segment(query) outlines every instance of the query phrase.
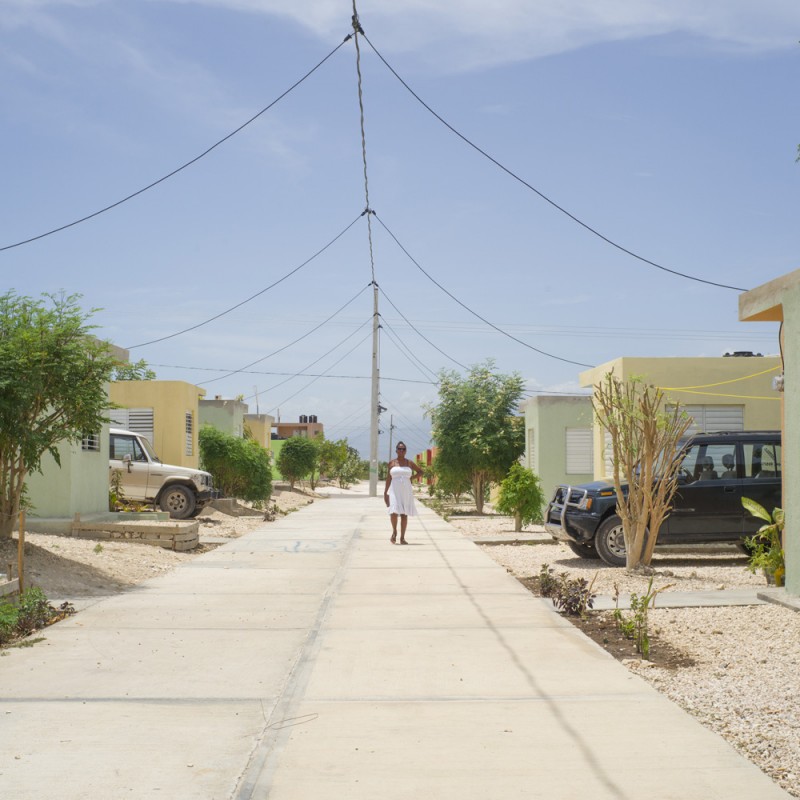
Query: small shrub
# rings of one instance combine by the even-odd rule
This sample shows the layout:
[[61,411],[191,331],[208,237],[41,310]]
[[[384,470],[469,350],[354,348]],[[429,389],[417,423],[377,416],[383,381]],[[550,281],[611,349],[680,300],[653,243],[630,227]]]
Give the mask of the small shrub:
[[550,597],[555,607],[561,612],[571,616],[585,616],[587,610],[593,607],[593,602],[596,596],[592,591],[594,579],[590,585],[584,578],[570,579],[566,572],[556,576],[553,569],[546,564],[542,564],[538,578],[540,592],[543,597]]
[[652,587],[654,579],[650,578],[646,592],[641,597],[635,593],[630,594],[631,617],[626,617],[618,606],[619,600],[619,589],[615,583],[615,608],[613,615],[620,633],[627,639],[634,640],[637,652],[641,654],[643,659],[649,660],[650,649],[649,628],[649,609],[654,606],[656,595],[673,585],[664,586],[654,590]]

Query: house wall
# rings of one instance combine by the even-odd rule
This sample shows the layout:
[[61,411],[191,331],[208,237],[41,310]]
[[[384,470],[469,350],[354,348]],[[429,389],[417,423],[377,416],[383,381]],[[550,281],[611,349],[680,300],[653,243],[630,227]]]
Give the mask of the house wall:
[[201,425],[208,424],[229,435],[242,437],[244,433],[244,418],[248,411],[248,405],[240,400],[216,398],[209,400],[204,399],[199,401],[199,415]]
[[[567,450],[566,441],[568,428],[584,428],[591,429],[593,417],[591,398],[587,396],[537,396],[524,403],[526,443],[524,459],[525,466],[539,476],[545,497],[549,499],[558,485],[565,483],[575,485],[593,480],[591,472],[567,473]],[[531,452],[531,440],[534,445]]]
[[[665,390],[666,402],[688,405],[743,406],[744,430],[779,430],[781,425],[781,405],[779,396],[772,388],[772,380],[780,371],[781,359],[777,356],[761,357],[638,358],[623,357],[580,373],[581,386],[590,387],[601,382],[609,371],[622,380],[638,377]],[[607,477],[604,461],[605,440],[603,428],[595,422],[594,429],[594,474],[596,478]],[[737,379],[756,373],[764,373],[744,380]]]
[[60,468],[51,455],[47,454],[42,458],[42,473],[32,473],[26,482],[29,498],[34,507],[27,514],[29,520],[34,526],[37,518],[64,518],[70,522],[76,513],[85,514],[104,513],[109,511],[109,445],[108,424],[100,431],[98,451],[83,451],[79,442],[76,446],[63,444],[58,447],[61,463]]
[[800,596],[800,416],[797,412],[800,407],[800,347],[796,346],[800,338],[800,270],[796,270],[739,296],[739,319],[744,321],[783,322],[780,333],[783,355],[784,391],[781,395],[783,400],[782,466],[783,506],[785,513],[784,545],[786,569],[786,590],[790,595]]
[[274,422],[274,417],[264,414],[244,414],[244,425],[254,440],[269,451],[272,449],[272,442],[271,435]]
[[324,427],[322,423],[281,422],[275,424],[276,434],[282,439],[289,438],[293,436],[301,436],[311,438],[324,435]]
[[[206,390],[186,382],[153,380],[149,381],[112,381],[110,388],[110,398],[113,403],[124,408],[152,408],[154,424],[153,445],[156,453],[163,462],[180,466],[199,468],[198,432],[201,422],[199,404]],[[192,443],[191,454],[186,453],[186,413],[191,413],[193,417]]]

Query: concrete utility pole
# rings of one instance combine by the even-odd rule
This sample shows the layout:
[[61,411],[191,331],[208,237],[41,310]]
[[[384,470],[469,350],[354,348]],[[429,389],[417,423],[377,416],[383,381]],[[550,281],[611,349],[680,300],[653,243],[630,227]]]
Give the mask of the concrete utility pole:
[[373,327],[372,372],[371,406],[370,429],[370,449],[369,494],[372,498],[377,496],[378,470],[379,404],[379,379],[378,356],[379,331],[378,294],[378,284],[373,280],[374,300]]
[[394,427],[393,422],[393,415],[390,415],[389,437],[389,441],[388,454],[387,462],[391,462],[392,458],[393,432]]

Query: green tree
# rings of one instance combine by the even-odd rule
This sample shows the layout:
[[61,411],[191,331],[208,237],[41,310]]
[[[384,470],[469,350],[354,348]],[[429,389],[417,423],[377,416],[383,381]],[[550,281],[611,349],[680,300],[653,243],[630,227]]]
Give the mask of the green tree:
[[143,358],[138,361],[130,363],[123,363],[119,362],[115,365],[111,380],[118,381],[127,381],[150,380],[156,379],[156,372],[149,368],[148,364]]
[[622,522],[626,553],[626,565],[628,569],[650,564],[661,525],[669,513],[677,485],[680,460],[676,458],[680,441],[692,421],[677,404],[664,409],[664,391],[635,378],[623,381],[608,372],[600,383],[594,386],[593,405],[597,420],[610,438],[614,481],[617,499],[617,512]]
[[359,480],[368,478],[369,474],[369,462],[362,460],[358,451],[354,448],[347,445],[347,440],[344,438],[345,450],[345,459],[338,467],[335,474],[335,477],[339,484],[340,488],[348,488]]
[[284,479],[288,480],[292,489],[297,481],[301,480],[315,469],[317,462],[317,447],[313,441],[305,437],[294,436],[284,442],[277,460],[277,467]]
[[520,374],[506,375],[495,373],[493,361],[488,361],[471,367],[467,376],[463,378],[456,372],[442,370],[440,376],[438,405],[426,407],[432,422],[432,436],[439,449],[437,456],[437,473],[442,474],[468,475],[478,512],[482,513],[486,490],[491,482],[501,480],[524,450],[524,419],[516,415],[524,384]]
[[212,474],[215,485],[224,496],[238,498],[261,506],[270,498],[272,491],[272,473],[269,452],[255,440],[231,436],[209,425],[204,425],[199,432],[199,442],[202,467]]
[[40,301],[9,292],[0,296],[0,538],[10,538],[19,509],[26,478],[31,471],[41,471],[41,458],[48,451],[60,466],[58,445],[62,443],[79,443],[87,433],[96,433],[107,420],[106,413],[109,403],[106,386],[115,363],[107,344],[97,340],[88,333],[94,326],[86,325],[90,315],[78,306],[79,295],[63,296],[44,295]]
[[501,513],[514,516],[516,532],[521,532],[523,525],[542,522],[542,509],[546,501],[538,476],[518,463],[512,465],[505,479],[501,482],[499,496],[494,508]]

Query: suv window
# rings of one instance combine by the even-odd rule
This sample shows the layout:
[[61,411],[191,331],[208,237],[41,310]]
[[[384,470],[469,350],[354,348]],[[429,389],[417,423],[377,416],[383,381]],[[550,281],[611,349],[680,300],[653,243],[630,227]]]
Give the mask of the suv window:
[[133,461],[142,462],[146,462],[147,459],[139,443],[134,437],[115,435],[111,435],[110,440],[110,459],[122,460],[125,455],[130,455]]
[[770,478],[781,477],[781,445],[773,442],[757,443],[747,443],[743,444],[745,476],[752,478]]
[[736,456],[736,442],[709,444],[704,443],[696,444],[689,448],[682,463],[681,474],[685,476],[687,484],[701,480],[731,479],[737,477]]

